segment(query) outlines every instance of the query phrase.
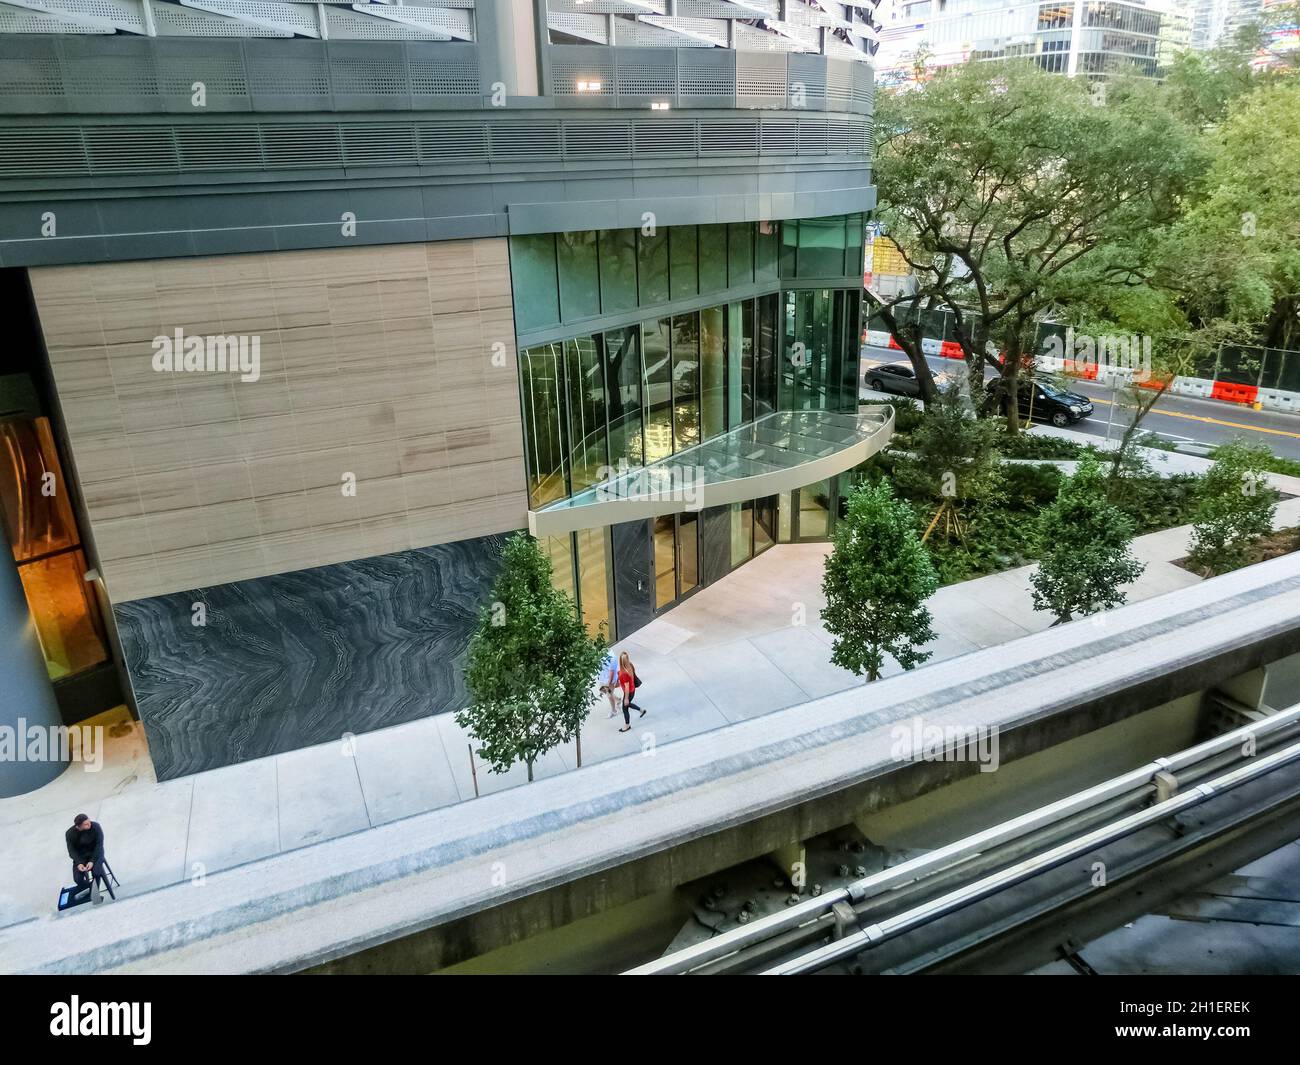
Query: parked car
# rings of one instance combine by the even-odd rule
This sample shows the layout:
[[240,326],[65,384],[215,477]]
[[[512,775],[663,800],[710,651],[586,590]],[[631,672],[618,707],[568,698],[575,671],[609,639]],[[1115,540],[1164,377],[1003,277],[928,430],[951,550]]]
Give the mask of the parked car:
[[[920,386],[911,365],[903,362],[873,367],[866,372],[867,386],[875,391],[920,398]],[[941,390],[947,388],[955,380],[951,375],[943,371],[931,371],[936,385]]]
[[[1072,424],[1093,413],[1093,404],[1086,396],[1057,388],[1044,381],[1018,381],[1019,414],[1025,418],[1049,421],[1058,428]],[[1006,414],[1007,408],[1004,383],[996,380],[989,388],[996,399],[1000,410]]]

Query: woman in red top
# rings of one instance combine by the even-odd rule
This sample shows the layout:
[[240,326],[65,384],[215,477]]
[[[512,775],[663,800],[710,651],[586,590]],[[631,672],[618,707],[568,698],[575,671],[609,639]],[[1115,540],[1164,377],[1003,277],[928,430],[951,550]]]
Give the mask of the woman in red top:
[[630,731],[630,719],[629,708],[637,709],[642,717],[647,712],[638,706],[633,700],[637,684],[639,683],[634,666],[627,652],[621,652],[619,660],[619,685],[623,693],[623,701],[622,706],[625,726],[617,731],[624,732]]

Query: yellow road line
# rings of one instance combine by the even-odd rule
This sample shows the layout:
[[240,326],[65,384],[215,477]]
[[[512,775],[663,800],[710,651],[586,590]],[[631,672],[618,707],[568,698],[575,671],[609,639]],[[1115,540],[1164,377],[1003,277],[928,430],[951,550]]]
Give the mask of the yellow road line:
[[[1166,411],[1155,407],[1148,414],[1157,414],[1169,417],[1190,420],[1250,431],[1300,439],[1300,432],[1293,432],[1229,421],[1203,416],[1194,415],[1181,412]],[[1092,399],[1094,405],[1111,405],[1111,401],[1102,399]]]

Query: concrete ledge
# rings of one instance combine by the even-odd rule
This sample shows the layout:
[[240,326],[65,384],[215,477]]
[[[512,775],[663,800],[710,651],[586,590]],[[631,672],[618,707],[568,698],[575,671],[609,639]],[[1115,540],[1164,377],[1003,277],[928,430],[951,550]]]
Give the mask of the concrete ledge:
[[8,972],[79,973],[98,971],[222,972],[295,971],[317,966],[350,971],[427,971],[489,949],[512,937],[575,919],[761,852],[776,838],[795,839],[849,821],[852,813],[921,792],[975,768],[968,763],[899,763],[891,757],[890,723],[923,715],[927,723],[999,727],[1005,761],[1300,651],[1300,557],[1292,554],[1109,613],[658,748],[653,754],[620,759],[212,875],[201,885],[176,885],[65,919],[28,922],[0,932],[0,968]]

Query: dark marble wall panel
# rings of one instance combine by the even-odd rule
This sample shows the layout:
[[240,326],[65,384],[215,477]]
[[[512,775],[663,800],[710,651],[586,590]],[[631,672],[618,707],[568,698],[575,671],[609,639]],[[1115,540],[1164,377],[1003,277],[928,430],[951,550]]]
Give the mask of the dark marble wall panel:
[[[311,745],[456,709],[466,703],[461,666],[479,612],[497,572],[504,536],[486,537],[128,602],[115,606],[123,649],[159,781]],[[206,606],[206,626],[193,625],[195,602]]]
[[617,524],[611,527],[613,545],[617,636],[621,640],[651,621],[654,616],[654,584],[651,574],[650,551],[650,522],[645,520]]
[[730,573],[730,507],[725,505],[705,509],[702,513],[702,571],[704,584],[710,584]]

